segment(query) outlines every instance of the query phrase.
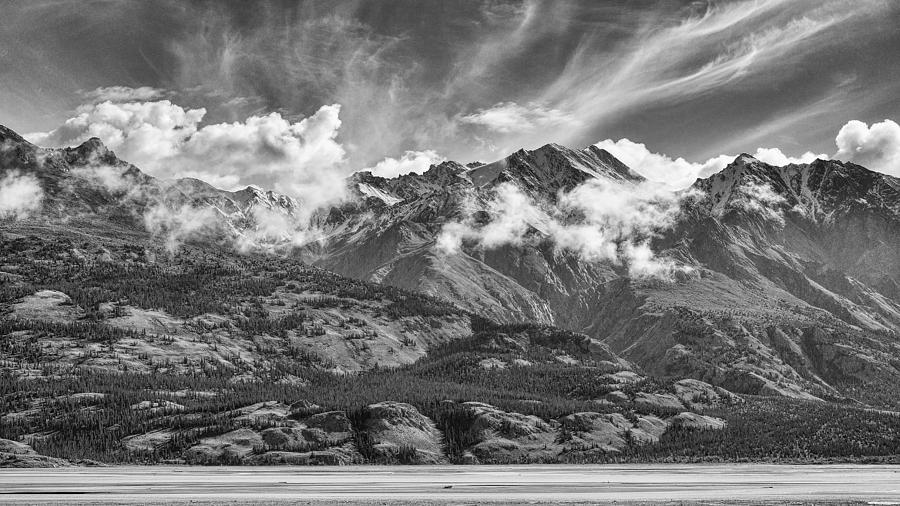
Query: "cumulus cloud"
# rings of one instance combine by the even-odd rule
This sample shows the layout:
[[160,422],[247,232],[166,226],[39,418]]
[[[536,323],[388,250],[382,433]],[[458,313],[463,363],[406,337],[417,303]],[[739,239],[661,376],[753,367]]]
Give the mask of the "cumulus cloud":
[[873,123],[871,127],[862,121],[854,120],[850,121],[841,128],[835,140],[838,150],[834,156],[835,158],[853,162],[873,170],[900,177],[900,125],[891,120],[887,119],[878,123]]
[[43,199],[44,194],[38,180],[29,174],[21,174],[17,172],[9,172],[0,179],[0,217],[5,218],[21,219],[38,210]]
[[253,251],[271,252],[293,246],[301,246],[318,240],[323,237],[323,233],[312,224],[305,220],[300,220],[295,216],[278,210],[261,207],[253,207],[249,213],[252,222],[251,226],[237,232],[233,240],[235,248],[242,252]]
[[65,146],[78,144],[92,137],[98,137],[121,157],[133,163],[152,175],[164,178],[196,177],[216,186],[227,188],[258,184],[299,198],[307,211],[335,202],[343,196],[344,187],[342,167],[345,153],[343,146],[336,140],[341,124],[339,104],[322,106],[315,114],[294,123],[276,113],[250,117],[241,122],[200,125],[206,112],[204,108],[186,109],[167,100],[117,103],[108,100],[97,104],[85,104],[78,108],[75,115],[58,128],[48,132],[28,134],[29,141],[46,146]]
[[645,144],[634,142],[628,139],[621,139],[617,141],[607,139],[596,144],[596,146],[607,151],[631,168],[651,181],[664,182],[674,187],[683,187],[690,184],[699,177],[704,177],[717,172],[723,168],[735,158],[724,155],[710,159],[706,162],[690,162],[681,157],[673,159],[667,155],[653,152],[648,149]]
[[[787,155],[781,149],[760,147],[750,154],[762,162],[776,166],[810,163],[817,159],[835,159],[853,162],[872,170],[900,177],[900,123],[887,119],[870,126],[861,121],[853,120],[846,123],[837,134],[835,141],[838,150],[833,156],[823,153],[806,152],[798,156]],[[680,157],[673,158],[665,154],[653,152],[645,144],[625,139],[616,140],[608,139],[596,143],[597,147],[604,149],[649,180],[663,183],[673,188],[682,188],[688,186],[697,178],[707,177],[723,169],[735,159],[737,155],[724,154],[699,162],[692,162]]]
[[649,240],[660,231],[671,226],[678,214],[680,196],[658,185],[653,184],[629,185],[596,179],[560,195],[555,206],[537,203],[512,183],[500,184],[483,207],[489,219],[477,219],[478,205],[471,206],[469,219],[446,224],[437,238],[436,248],[444,254],[457,254],[466,243],[483,248],[490,249],[508,245],[520,245],[533,240],[550,240],[558,248],[576,253],[584,260],[592,262],[606,262],[627,267],[631,275],[637,277],[670,277],[676,270],[689,270],[684,266],[679,266],[670,259],[659,257],[650,249]]
[[393,158],[389,157],[379,162],[374,166],[365,170],[371,171],[374,175],[387,178],[391,178],[410,173],[422,174],[432,165],[440,163],[447,159],[433,150],[426,150],[424,151],[406,151],[400,158]]
[[[674,159],[667,155],[650,151],[643,143],[634,142],[628,139],[621,139],[617,141],[607,139],[596,144],[599,148],[604,149],[643,176],[652,181],[663,183],[673,188],[684,188],[699,178],[707,177],[722,170],[735,159],[737,155],[720,155],[701,162],[690,162],[680,157]],[[752,156],[763,162],[777,166],[792,164],[809,163],[818,158],[829,159],[828,155],[807,152],[797,157],[790,157],[777,148],[758,148]]]
[[826,160],[830,158],[827,154],[822,153],[818,154],[808,151],[797,157],[789,156],[785,154],[778,148],[758,148],[753,155],[757,159],[765,163],[776,166],[784,166],[792,164],[807,164],[819,159]]
[[86,104],[77,108],[75,116],[68,119],[59,127],[49,132],[26,134],[26,138],[35,144],[54,147],[77,145],[92,137],[98,137],[110,148],[120,151],[120,155],[138,164],[145,165],[148,171],[163,170],[160,160],[179,155],[179,146],[197,132],[198,125],[206,113],[206,109],[185,109],[166,100],[161,101],[116,103],[107,101],[96,104]]
[[559,109],[549,108],[537,103],[530,103],[525,106],[512,102],[501,102],[489,108],[481,109],[474,113],[460,116],[459,121],[464,124],[477,125],[485,128],[490,131],[503,134],[529,132],[537,129],[563,125],[570,127],[577,126],[579,122],[574,116]]

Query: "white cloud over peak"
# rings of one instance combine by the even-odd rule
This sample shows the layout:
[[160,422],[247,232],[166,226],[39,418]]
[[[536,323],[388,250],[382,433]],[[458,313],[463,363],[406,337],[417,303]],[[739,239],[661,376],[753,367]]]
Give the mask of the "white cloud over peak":
[[793,157],[786,155],[778,148],[758,148],[752,156],[765,163],[776,166],[783,166],[791,164],[805,164],[810,163],[818,159],[826,160],[830,158],[827,154],[822,153],[818,154],[808,151],[797,157]]
[[239,122],[201,125],[206,112],[204,108],[186,109],[167,100],[119,103],[108,100],[103,102],[82,105],[63,125],[49,132],[28,134],[29,141],[46,146],[70,146],[79,144],[92,137],[98,137],[119,156],[155,176],[165,178],[195,177],[225,189],[256,184],[294,196],[301,200],[307,210],[334,202],[343,196],[345,151],[336,139],[341,125],[339,104],[325,105],[312,115],[294,123],[277,113],[259,116],[255,115]]
[[[737,157],[737,155],[719,155],[702,162],[690,162],[681,157],[673,158],[665,154],[652,152],[644,144],[625,139],[617,140],[607,139],[596,144],[596,146],[607,151],[640,174],[652,181],[665,184],[673,188],[684,188],[699,178],[707,177],[723,169]],[[758,148],[752,155],[762,162],[777,166],[782,166],[794,163],[809,163],[818,158],[827,159],[829,155],[807,152],[797,157],[790,157],[777,148]]]
[[[776,166],[810,163],[817,159],[834,159],[856,163],[874,171],[900,177],[900,124],[889,119],[870,125],[858,120],[851,120],[842,127],[835,138],[837,152],[833,155],[808,151],[798,156],[787,155],[778,148],[758,148],[750,154],[762,162]],[[689,186],[697,178],[707,177],[723,169],[735,159],[737,155],[723,154],[701,162],[693,162],[680,158],[673,158],[665,154],[653,152],[644,144],[625,139],[614,140],[607,139],[595,144],[600,148],[604,149],[649,180],[662,183],[674,188]]]
[[111,149],[119,151],[120,155],[137,164],[143,164],[148,171],[155,170],[158,161],[178,154],[178,147],[195,133],[206,112],[203,108],[187,110],[167,100],[161,101],[116,103],[108,100],[97,104],[85,104],[76,108],[76,114],[57,128],[48,132],[27,134],[25,138],[41,146],[75,146],[92,137],[98,137]]
[[374,175],[387,178],[393,178],[402,175],[412,173],[422,174],[432,165],[440,163],[447,159],[433,150],[426,150],[424,151],[406,151],[403,155],[398,158],[388,157],[379,162],[373,167],[364,170],[370,170]]
[[854,120],[847,123],[840,130],[835,141],[838,149],[835,158],[856,163],[873,170],[900,177],[900,124],[887,119],[878,123],[874,123],[870,126],[861,121]]
[[724,168],[733,158],[726,160],[727,155],[722,155],[701,163],[688,161],[681,157],[673,159],[667,155],[653,152],[648,149],[645,144],[632,141],[626,138],[615,141],[608,139],[594,144],[598,147],[607,151],[631,168],[651,181],[662,182],[673,187],[683,187],[689,185],[698,177],[704,177]]

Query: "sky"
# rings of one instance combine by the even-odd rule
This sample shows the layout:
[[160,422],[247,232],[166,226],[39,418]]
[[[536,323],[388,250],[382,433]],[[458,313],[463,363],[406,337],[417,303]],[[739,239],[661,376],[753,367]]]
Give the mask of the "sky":
[[521,148],[534,148],[553,142],[576,148],[599,144],[649,178],[677,187],[717,170],[743,151],[777,164],[831,157],[855,161],[886,173],[900,175],[900,11],[898,0],[567,1],[439,0],[212,2],[138,0],[0,0],[0,122],[44,146],[74,145],[96,135],[121,156],[158,177],[200,177],[221,187],[236,188],[251,183],[310,198],[351,172],[367,167],[384,176],[423,170],[439,160],[493,161]]

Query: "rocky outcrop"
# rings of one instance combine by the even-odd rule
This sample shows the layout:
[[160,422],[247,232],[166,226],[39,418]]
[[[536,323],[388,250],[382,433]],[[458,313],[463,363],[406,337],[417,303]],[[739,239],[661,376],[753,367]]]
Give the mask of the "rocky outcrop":
[[713,386],[708,383],[694,379],[683,379],[674,383],[673,388],[675,396],[686,406],[696,411],[701,410],[719,407],[725,404],[729,404],[741,402],[740,397],[722,388]]
[[666,394],[639,392],[634,397],[634,405],[636,409],[642,412],[653,413],[660,413],[679,412],[684,409],[684,405],[674,395]]
[[[235,424],[246,426],[216,436],[206,437],[184,452],[185,462],[197,464],[264,464],[345,465],[363,461],[353,444],[355,429],[344,411],[322,411],[320,407],[305,401],[298,401],[288,405],[274,401],[267,401],[239,408],[228,413]],[[137,449],[160,437],[151,433],[127,438],[124,443]],[[267,428],[255,428],[267,425],[272,425]]]
[[135,453],[148,453],[153,452],[171,442],[174,436],[174,432],[169,430],[157,430],[146,433],[133,435],[122,439],[122,445],[127,451]]
[[262,448],[263,440],[260,434],[254,430],[247,428],[242,428],[220,435],[201,439],[199,443],[185,451],[184,456],[187,462],[194,464],[239,464],[247,457],[251,456],[256,448]]
[[335,447],[326,450],[302,452],[271,451],[248,457],[244,462],[251,465],[301,465],[324,466],[342,466],[360,462],[360,456],[351,447]]
[[446,462],[443,452],[441,434],[437,429],[433,421],[423,415],[414,407],[408,404],[388,401],[370,405],[366,408],[367,418],[359,429],[364,432],[370,442],[373,455],[377,461],[413,464],[434,464]]
[[70,322],[80,318],[85,314],[82,309],[74,305],[70,297],[64,293],[52,290],[40,290],[32,295],[25,297],[11,307],[13,317],[24,319],[32,319],[59,322]]
[[674,426],[685,429],[694,430],[721,430],[725,428],[726,422],[719,418],[699,414],[690,412],[683,412],[673,417],[669,420]]
[[45,468],[68,467],[74,465],[67,460],[39,454],[30,446],[26,444],[6,439],[0,439],[0,468]]
[[467,411],[468,426],[455,428],[455,437],[471,443],[460,451],[457,460],[463,463],[489,463],[493,464],[535,462],[593,462],[626,452],[639,446],[655,444],[673,426],[688,430],[720,430],[726,428],[723,420],[687,411],[674,413],[667,417],[631,411],[617,412],[581,412],[568,415],[555,420],[546,421],[534,416],[506,411],[484,403],[470,402],[455,404],[448,401],[445,407]]
[[477,402],[465,402],[460,405],[472,413],[472,424],[466,429],[474,443],[468,450],[472,457],[481,463],[508,463],[547,459],[554,455],[553,447],[557,437],[556,423],[549,423],[535,416],[505,411],[488,404]]
[[666,421],[651,415],[637,417],[631,420],[619,413],[605,414],[590,412],[569,415],[561,419],[562,433],[559,439],[563,446],[562,451],[563,459],[573,461],[584,460],[593,453],[618,453],[629,446],[653,443],[657,442],[669,425]]

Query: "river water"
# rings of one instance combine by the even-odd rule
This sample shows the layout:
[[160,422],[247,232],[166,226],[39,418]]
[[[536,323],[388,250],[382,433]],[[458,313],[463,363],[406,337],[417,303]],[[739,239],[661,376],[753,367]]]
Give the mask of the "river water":
[[33,504],[175,504],[179,503],[220,504],[358,503],[465,504],[489,502],[508,503],[630,503],[658,502],[691,503],[823,503],[900,504],[900,466],[872,465],[763,465],[751,464],[655,465],[447,466],[397,467],[220,467],[140,466],[46,469],[0,469],[0,503]]

